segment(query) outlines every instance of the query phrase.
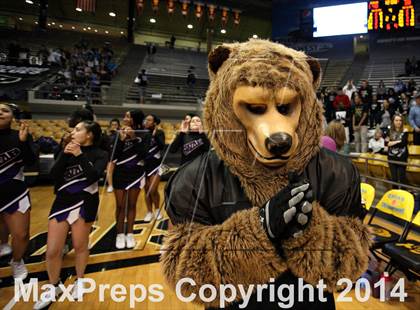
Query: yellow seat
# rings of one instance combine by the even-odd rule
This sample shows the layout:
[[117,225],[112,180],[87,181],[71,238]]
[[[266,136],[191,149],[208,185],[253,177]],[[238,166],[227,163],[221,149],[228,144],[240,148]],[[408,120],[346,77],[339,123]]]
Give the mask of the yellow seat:
[[386,155],[378,154],[371,154],[371,156],[372,160],[368,160],[368,168],[370,175],[380,178],[387,178],[387,170],[389,170],[389,167],[387,162],[387,157]]
[[386,192],[377,204],[371,217],[368,223],[372,229],[374,237],[374,243],[373,248],[378,248],[387,243],[396,241],[400,239],[400,234],[375,224],[371,224],[378,210],[382,212],[404,221],[406,227],[409,225],[412,219],[414,208],[414,198],[412,194],[403,190],[391,190]]
[[420,159],[420,145],[409,145],[408,147],[408,151],[411,158],[413,158]]
[[[411,184],[416,186],[420,185],[420,163],[420,159],[417,159],[409,158],[407,167],[406,172],[407,181]],[[411,166],[410,164],[418,165],[419,167],[415,166]]]
[[361,191],[362,203],[363,207],[367,210],[369,210],[372,205],[373,202],[375,197],[375,189],[372,185],[365,183],[361,183]]
[[369,174],[368,170],[368,166],[366,163],[366,158],[371,158],[373,154],[369,153],[361,153],[359,157],[352,160],[356,167],[358,168],[359,172],[363,173],[367,175]]

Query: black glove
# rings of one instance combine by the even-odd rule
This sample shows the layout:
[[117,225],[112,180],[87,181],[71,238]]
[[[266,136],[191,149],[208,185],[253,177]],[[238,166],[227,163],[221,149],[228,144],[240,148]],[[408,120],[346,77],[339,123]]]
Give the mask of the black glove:
[[312,191],[309,182],[302,177],[292,173],[289,176],[289,184],[265,204],[260,210],[260,220],[270,239],[274,241],[283,240],[292,237],[297,237],[302,234],[304,229],[308,224],[311,218],[312,210]]

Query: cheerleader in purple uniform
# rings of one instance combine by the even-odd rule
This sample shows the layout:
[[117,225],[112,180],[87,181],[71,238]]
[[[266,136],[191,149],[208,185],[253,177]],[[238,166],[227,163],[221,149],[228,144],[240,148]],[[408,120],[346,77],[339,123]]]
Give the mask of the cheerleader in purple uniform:
[[29,133],[29,127],[25,120],[20,121],[20,126],[19,130],[10,129],[13,118],[18,116],[19,112],[17,106],[0,103],[0,215],[6,225],[7,229],[5,233],[9,232],[12,237],[12,259],[10,263],[13,271],[13,278],[26,279],[28,272],[24,264],[23,257],[29,241],[30,209],[31,205],[29,195],[29,191],[24,181],[23,169],[25,164],[32,164],[36,159],[36,154],[34,150],[32,137]]
[[[148,141],[147,143],[148,135],[141,135],[142,125],[144,114],[140,111],[127,111],[123,120],[123,126],[119,133],[113,159],[115,166],[113,173],[113,184],[116,201],[116,223],[117,233],[115,245],[117,249],[130,248],[135,248],[136,242],[133,233],[133,228],[136,215],[136,205],[140,190],[144,187],[146,177],[144,168],[142,164],[147,151]],[[124,227],[125,218],[127,218],[127,227],[125,234]]]
[[91,121],[82,121],[76,125],[71,134],[71,140],[59,154],[50,172],[55,182],[54,188],[56,196],[49,215],[46,260],[47,270],[50,284],[54,285],[54,289],[50,291],[47,298],[36,303],[33,309],[41,309],[49,305],[60,292],[59,283],[59,277],[62,264],[62,253],[68,232],[71,228],[72,243],[75,251],[75,266],[77,277],[72,294],[75,299],[81,299],[83,281],[78,281],[83,278],[89,255],[88,243],[92,225],[96,218],[99,203],[98,182],[106,167],[108,159],[108,153],[99,147],[101,136],[101,128],[98,123]]
[[163,131],[156,127],[160,124],[160,120],[156,115],[150,114],[145,118],[144,126],[149,132],[145,134],[149,137],[149,146],[145,161],[146,183],[145,192],[146,190],[146,201],[148,212],[144,220],[149,222],[153,216],[153,204],[155,209],[155,215],[157,219],[161,219],[162,216],[159,211],[160,203],[160,196],[158,190],[160,179],[160,174],[162,158],[162,151],[165,146],[165,136]]

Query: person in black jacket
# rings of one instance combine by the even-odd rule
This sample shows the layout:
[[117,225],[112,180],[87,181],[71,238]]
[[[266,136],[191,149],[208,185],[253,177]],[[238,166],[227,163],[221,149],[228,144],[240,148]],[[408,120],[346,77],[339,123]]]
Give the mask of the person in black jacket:
[[61,291],[58,285],[60,281],[59,277],[62,263],[62,253],[67,235],[71,229],[72,242],[75,252],[75,264],[77,279],[72,293],[76,301],[82,297],[83,278],[89,255],[88,243],[92,225],[96,218],[99,203],[98,182],[106,167],[108,154],[98,146],[101,138],[101,128],[98,123],[91,121],[83,121],[76,125],[71,134],[71,140],[59,154],[50,172],[54,182],[54,189],[56,196],[49,215],[46,260],[49,281],[54,287],[50,292],[49,297],[39,301],[35,304],[34,309],[41,309],[50,304]]
[[[401,114],[395,114],[392,119],[391,128],[388,135],[387,139],[388,145],[388,159],[394,161],[406,163],[408,159],[408,134],[404,127],[403,118]],[[389,163],[392,181],[398,183],[407,184],[406,179],[406,165],[402,165],[395,163]],[[399,188],[399,186],[394,185],[393,188]]]
[[[148,136],[141,133],[144,116],[143,111],[127,111],[124,116],[122,129],[119,132],[114,154],[112,158],[115,165],[113,173],[113,181],[114,193],[116,200],[116,223],[117,233],[115,245],[117,249],[130,248],[135,248],[136,242],[133,233],[133,227],[136,215],[136,207],[138,196],[145,183],[146,176],[143,162],[147,152],[148,146]],[[127,222],[126,233],[124,227],[125,218],[127,218]]]
[[32,137],[29,133],[29,127],[26,121],[21,120],[19,130],[15,130],[11,129],[12,120],[18,116],[19,112],[17,106],[0,103],[0,217],[2,217],[12,237],[12,257],[11,264],[14,278],[25,279],[28,273],[23,260],[24,254],[29,241],[30,208],[31,204],[29,195],[29,191],[24,181],[23,169],[24,165],[33,163],[36,159],[36,154],[33,142]]
[[181,165],[192,160],[202,154],[208,152],[210,147],[210,143],[207,137],[203,131],[202,126],[201,120],[199,116],[196,115],[191,118],[190,123],[184,120],[181,125],[179,133],[171,144],[169,151],[175,153],[181,148]]
[[156,115],[150,114],[146,116],[144,123],[144,128],[149,132],[145,134],[150,137],[148,148],[148,152],[145,159],[146,184],[145,188],[146,192],[146,201],[148,212],[143,220],[150,221],[153,217],[153,205],[154,205],[156,218],[160,219],[161,215],[159,210],[160,206],[160,196],[158,191],[158,187],[160,180],[160,171],[162,159],[162,151],[165,146],[165,137],[164,132],[160,129],[157,128],[160,123],[160,119]]

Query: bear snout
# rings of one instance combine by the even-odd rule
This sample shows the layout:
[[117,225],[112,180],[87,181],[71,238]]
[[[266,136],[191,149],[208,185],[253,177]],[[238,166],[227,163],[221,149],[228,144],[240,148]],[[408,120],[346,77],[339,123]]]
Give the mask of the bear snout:
[[268,151],[272,154],[276,156],[280,156],[287,153],[290,149],[292,145],[292,136],[287,133],[283,132],[279,132],[271,135],[267,138],[265,140],[265,145]]

